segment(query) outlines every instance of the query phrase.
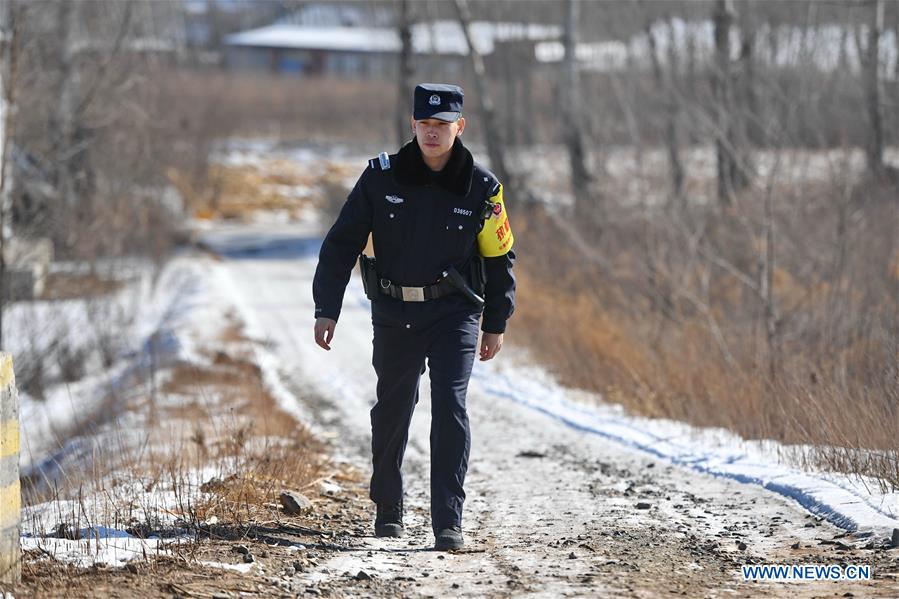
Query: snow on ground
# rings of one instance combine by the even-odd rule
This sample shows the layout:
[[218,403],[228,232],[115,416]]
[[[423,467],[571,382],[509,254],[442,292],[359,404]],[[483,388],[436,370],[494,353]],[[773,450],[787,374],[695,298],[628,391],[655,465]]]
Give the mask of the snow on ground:
[[[116,392],[119,384],[135,367],[134,359],[141,348],[131,328],[136,325],[132,320],[141,305],[146,305],[150,301],[151,273],[146,263],[142,269],[135,268],[129,281],[120,289],[112,294],[92,298],[50,301],[16,302],[4,309],[5,349],[12,354],[19,382],[20,418],[22,449],[20,464],[24,476],[28,476],[32,467],[53,455],[60,447],[60,439],[65,439],[70,431],[80,425],[83,416],[92,415],[107,394]],[[72,356],[72,360],[83,360],[83,375],[78,381],[60,382],[60,354]],[[33,397],[23,385],[29,374],[39,363],[44,365],[38,374],[46,386],[41,397]],[[106,367],[102,362],[102,352],[114,357],[114,362]],[[59,270],[73,272],[71,265],[62,265]]]
[[[492,363],[476,363],[468,398],[473,438],[464,529],[473,554],[441,557],[425,550],[432,542],[428,512],[429,419],[428,375],[423,376],[421,398],[411,425],[405,463],[407,482],[407,538],[399,541],[364,537],[351,550],[340,552],[307,577],[312,582],[363,570],[389,580],[417,580],[422,592],[440,595],[455,593],[450,582],[488,594],[503,588],[528,588],[545,595],[588,592],[612,594],[632,572],[643,572],[633,584],[666,593],[668,580],[672,589],[739,588],[734,578],[740,564],[752,560],[797,559],[804,554],[788,547],[814,547],[840,532],[821,520],[856,531],[855,539],[882,539],[896,523],[895,496],[876,496],[833,474],[798,471],[778,462],[776,444],[746,444],[722,431],[704,431],[678,423],[633,417],[591,395],[563,388],[521,352],[514,352],[514,317],[503,354]],[[371,329],[369,308],[357,276],[352,276],[330,353],[313,344],[311,283],[320,243],[317,231],[307,225],[216,225],[202,232],[202,243],[223,257],[213,276],[225,288],[251,338],[261,339],[284,386],[306,405],[315,431],[331,439],[332,452],[367,471],[369,459],[369,408],[373,405],[375,380],[371,365]],[[422,580],[420,572],[442,572],[441,578]],[[480,580],[492,585],[470,588]]]
[[[132,320],[119,330],[125,350],[108,370],[92,373],[77,382],[50,387],[42,401],[22,395],[20,421],[22,445],[21,476],[33,480],[38,494],[56,496],[58,487],[65,489],[61,496],[23,508],[23,549],[36,549],[77,565],[100,563],[116,565],[165,553],[164,545],[174,541],[150,538],[143,540],[124,530],[130,527],[168,528],[176,533],[185,502],[201,500],[200,485],[214,477],[222,477],[228,461],[184,468],[160,478],[148,456],[160,450],[159,443],[184,444],[183,423],[163,423],[155,434],[151,434],[155,412],[181,406],[196,399],[158,391],[171,375],[170,367],[177,362],[202,366],[210,361],[200,350],[213,344],[227,324],[228,298],[218,297],[204,273],[211,258],[183,255],[172,258],[153,283],[145,276],[125,294],[133,303]],[[214,392],[206,392],[201,400],[210,407],[218,400]],[[90,323],[73,319],[71,326],[84,332]],[[62,314],[81,316],[75,311],[53,313],[58,317]],[[110,302],[121,301],[120,295],[109,298]],[[79,500],[64,498],[75,493]],[[214,429],[215,421],[204,425]]]
[[384,150],[373,146],[363,147],[337,144],[300,146],[282,145],[271,139],[233,139],[221,145],[214,154],[213,161],[228,166],[255,166],[266,169],[279,160],[285,160],[295,164],[303,165],[324,164],[330,162],[365,165],[368,159]]
[[[498,400],[511,401],[562,422],[573,429],[598,435],[695,471],[760,486],[797,501],[801,506],[847,530],[875,530],[882,535],[899,526],[899,493],[878,493],[878,485],[837,473],[805,471],[783,464],[779,456],[791,449],[774,442],[746,442],[724,430],[702,430],[677,422],[642,418],[624,413],[619,406],[605,404],[598,395],[566,389],[520,351],[513,362],[507,354],[504,359],[486,363],[476,362],[472,378],[472,390]],[[271,337],[273,327],[290,340],[290,352],[309,345],[302,364],[296,365],[297,358],[282,356],[282,367],[299,367],[302,371],[293,379],[306,379],[335,396],[371,397],[373,376],[368,359],[339,365],[340,373],[334,371],[311,341],[311,276],[316,264],[318,242],[314,232],[305,227],[287,225],[277,229],[266,227],[225,227],[205,233],[204,242],[230,260],[223,265],[234,286],[231,295],[254,336]],[[349,335],[351,326],[361,328],[358,336],[343,343],[370,344],[370,324],[365,321],[368,304],[357,276],[353,276],[345,297],[345,314],[338,326],[337,340]],[[367,422],[368,413],[359,413],[360,428]],[[265,310],[259,308],[260,297],[266,297]]]
[[[700,430],[681,423],[635,417],[593,395],[564,388],[520,350],[515,351],[513,319],[508,344],[500,359],[475,365],[469,399],[475,429],[468,522],[476,522],[484,531],[465,529],[490,554],[481,560],[448,558],[446,565],[517,580],[513,564],[527,565],[534,546],[518,546],[518,540],[544,525],[551,539],[577,534],[573,518],[585,517],[595,524],[608,516],[646,528],[634,514],[629,496],[640,491],[656,498],[651,527],[676,523],[680,535],[694,528],[693,518],[703,518],[710,530],[729,530],[735,517],[793,521],[811,513],[847,530],[882,535],[899,526],[899,494],[877,494],[876,486],[835,473],[796,469],[778,459],[788,449],[771,442],[745,442],[722,430]],[[331,442],[337,457],[367,467],[369,415],[374,393],[369,311],[358,277],[351,278],[332,352],[324,353],[312,341],[311,281],[320,244],[319,218],[293,223],[259,217],[250,224],[203,223],[197,227],[201,242],[222,257],[221,261],[189,252],[170,261],[153,286],[145,279],[131,297],[139,309],[125,340],[129,349],[108,371],[90,374],[78,383],[51,388],[43,405],[24,398],[21,421],[25,472],[90,458],[98,445],[133,444],[143,433],[129,414],[116,414],[109,428],[60,443],[61,431],[96,417],[105,397],[132,376],[177,360],[204,363],[200,348],[214,343],[230,312],[236,312],[252,345],[253,358],[278,405]],[[35,539],[84,507],[61,507],[59,500],[29,508],[23,545],[43,547],[80,564],[85,549],[108,564],[161,548],[136,542],[115,520],[83,514],[93,540]],[[420,483],[427,478],[427,421],[414,420],[406,463],[412,482],[409,521],[412,547],[428,542],[427,493]],[[328,561],[332,570],[364,567],[398,575],[407,556],[394,553],[387,541],[368,538],[364,546],[375,553],[367,560],[350,553]],[[173,522],[171,490],[147,491],[125,485],[121,495]],[[791,525],[786,535],[755,539],[763,556],[789,535],[811,543],[813,533]],[[84,310],[60,311],[72,331],[83,331],[92,320]],[[716,509],[700,516],[687,506],[694,492]],[[589,491],[581,487],[597,472],[613,472],[612,480],[591,482]],[[195,488],[213,473],[199,470],[189,474]],[[744,505],[728,504],[721,498],[744,493]],[[427,375],[418,412],[428,409]],[[658,474],[654,479],[635,474],[649,469]],[[423,565],[439,558],[425,554],[417,564]],[[551,593],[553,585],[541,578],[541,589]],[[239,160],[252,160],[256,147]],[[606,536],[608,523],[604,523],[597,534]],[[535,496],[534,485],[546,486]],[[574,515],[559,520],[560,511]]]
[[22,551],[39,550],[53,556],[58,561],[65,562],[77,567],[87,567],[96,564],[104,564],[108,566],[121,566],[132,560],[141,560],[169,554],[161,539],[139,539],[121,531],[100,528],[97,532],[88,528],[83,531],[87,536],[82,540],[74,540],[50,538],[22,537]]
[[[396,148],[371,145],[364,147],[339,144],[295,146],[283,145],[271,140],[256,139],[252,140],[232,140],[218,149],[215,159],[226,166],[254,166],[264,170],[276,170],[279,163],[285,162],[320,172],[328,165],[350,165],[353,176],[343,182],[349,190],[355,182],[355,174],[361,171],[369,159],[384,151],[393,152]],[[754,153],[753,158],[760,185],[764,186],[773,175],[776,181],[789,184],[841,181],[859,177],[865,170],[864,150],[860,148],[838,148],[811,151],[804,148],[784,148],[777,151],[762,150]],[[594,159],[602,161],[602,167],[611,182],[626,182],[626,189],[616,190],[618,200],[622,205],[639,206],[656,206],[664,204],[668,197],[667,150],[663,147],[604,146]],[[514,147],[509,150],[510,164],[526,169],[517,172],[542,201],[558,205],[572,205],[573,199],[567,184],[569,167],[567,154],[561,145],[540,144],[524,147]],[[715,181],[715,148],[706,144],[683,148],[681,158],[688,181],[705,182]],[[899,168],[899,147],[886,147],[884,154],[885,162]],[[713,186],[697,187],[692,201],[698,202],[709,201]],[[470,143],[469,148],[488,165],[486,150],[477,143]]]
[[[742,443],[721,431],[702,431],[677,423],[635,418],[584,393],[567,390],[511,346],[494,363],[476,363],[469,398],[474,438],[464,529],[473,553],[445,556],[421,550],[432,543],[427,511],[428,421],[419,415],[430,407],[427,375],[407,451],[409,537],[399,543],[360,535],[351,550],[338,552],[303,577],[307,584],[325,583],[362,569],[386,580],[403,581],[423,571],[445,572],[446,577],[422,581],[421,592],[453,594],[452,579],[472,591],[499,592],[499,588],[535,588],[542,594],[616,592],[627,573],[642,572],[638,585],[668,584],[684,591],[696,584],[737,589],[734,573],[742,559],[771,559],[794,541],[811,548],[827,532],[802,506],[840,526],[862,529],[873,527],[879,537],[895,516],[894,498],[865,495],[833,475],[796,471],[776,462],[776,448]],[[337,457],[368,469],[368,409],[373,402],[374,377],[370,364],[370,314],[357,277],[352,278],[332,352],[325,353],[313,344],[310,284],[320,242],[316,229],[301,224],[209,225],[201,239],[223,259],[194,254],[179,256],[166,267],[134,327],[136,342],[165,330],[174,356],[203,363],[202,346],[214,343],[229,313],[234,312],[252,343],[254,359],[278,404],[329,441]],[[129,559],[163,553],[172,540],[139,540],[126,530],[136,522],[152,520],[177,528],[178,496],[163,485],[148,492],[138,477],[112,492],[113,509],[99,496],[42,503],[26,510],[23,547],[41,549],[67,562],[123,564]],[[141,419],[126,412],[87,439],[76,440],[84,460],[96,459],[97,446],[113,452],[141,438]],[[193,492],[216,471],[198,470],[184,473]],[[83,540],[59,539],[58,524],[66,522],[83,531]],[[750,549],[742,554],[732,542],[702,553],[724,535],[747,544]],[[625,555],[635,543],[640,549],[639,558]],[[638,499],[651,506],[646,510],[633,508]],[[477,580],[490,580],[492,586],[476,587]]]
[[116,340],[114,362],[105,368],[96,360],[87,362],[85,376],[76,382],[51,384],[40,400],[20,391],[20,424],[23,449],[20,465],[26,477],[32,468],[49,459],[58,459],[61,446],[72,431],[93,421],[101,403],[113,395],[124,392],[132,377],[141,375],[151,368],[161,368],[175,359],[192,357],[190,337],[178,338],[176,330],[184,327],[187,317],[194,320],[204,317],[203,304],[215,305],[202,296],[197,286],[201,281],[196,275],[197,265],[175,259],[155,280],[147,265],[124,287],[110,296],[88,299],[15,303],[9,311],[4,327],[10,338],[9,350],[15,358],[28,353],[28,344],[37,343],[39,356],[51,351],[63,336],[73,350],[96,350],[99,336],[114,336]]
[[804,470],[783,464],[779,456],[788,454],[791,448],[772,441],[746,441],[723,429],[699,429],[676,421],[642,418],[625,413],[620,406],[603,403],[600,396],[584,392],[575,392],[560,385],[542,368],[528,362],[524,352],[519,352],[514,363],[500,362],[479,365],[473,374],[473,382],[487,393],[510,400],[560,421],[573,428],[604,437],[696,471],[759,486],[793,499],[809,511],[851,531],[870,530],[889,537],[892,528],[899,528],[899,492],[880,493],[876,481],[833,472]]

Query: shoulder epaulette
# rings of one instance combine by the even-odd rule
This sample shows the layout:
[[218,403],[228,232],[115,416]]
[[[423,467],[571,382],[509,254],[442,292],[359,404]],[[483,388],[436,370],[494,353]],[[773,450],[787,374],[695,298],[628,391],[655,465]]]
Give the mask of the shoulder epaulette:
[[379,168],[383,171],[389,170],[391,165],[389,155],[385,152],[381,152],[377,158],[373,158],[369,160],[369,164],[370,168],[374,169]]
[[493,172],[488,169],[481,164],[476,162],[475,165],[475,170],[476,176],[482,180],[484,187],[489,193],[488,198],[497,194],[500,188],[500,182]]

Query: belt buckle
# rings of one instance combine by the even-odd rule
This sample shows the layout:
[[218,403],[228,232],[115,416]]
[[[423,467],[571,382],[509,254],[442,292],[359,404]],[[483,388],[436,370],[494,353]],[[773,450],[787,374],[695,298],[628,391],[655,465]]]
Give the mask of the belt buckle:
[[421,302],[425,301],[424,294],[424,287],[407,287],[403,286],[405,287],[401,287],[403,301],[412,302]]

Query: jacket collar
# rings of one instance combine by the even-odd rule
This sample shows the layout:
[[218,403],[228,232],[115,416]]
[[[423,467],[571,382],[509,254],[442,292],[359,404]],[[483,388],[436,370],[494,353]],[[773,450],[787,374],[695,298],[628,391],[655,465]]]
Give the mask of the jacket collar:
[[428,167],[423,160],[420,148],[415,137],[407,143],[398,151],[396,162],[395,175],[396,182],[403,185],[418,186],[433,183],[455,194],[462,195],[467,195],[470,189],[473,170],[473,157],[457,136],[454,142],[450,158],[446,165],[441,171],[435,172]]

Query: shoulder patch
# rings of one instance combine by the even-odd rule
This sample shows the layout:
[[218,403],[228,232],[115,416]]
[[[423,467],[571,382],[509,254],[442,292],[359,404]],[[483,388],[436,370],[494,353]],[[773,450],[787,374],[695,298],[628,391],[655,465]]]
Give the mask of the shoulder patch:
[[381,152],[377,157],[369,160],[369,167],[373,169],[378,169],[384,171],[389,170],[391,166],[390,158],[387,152]]

